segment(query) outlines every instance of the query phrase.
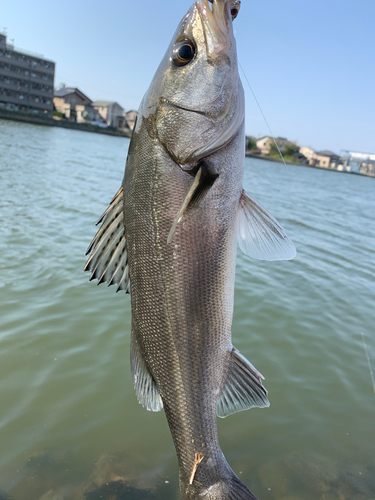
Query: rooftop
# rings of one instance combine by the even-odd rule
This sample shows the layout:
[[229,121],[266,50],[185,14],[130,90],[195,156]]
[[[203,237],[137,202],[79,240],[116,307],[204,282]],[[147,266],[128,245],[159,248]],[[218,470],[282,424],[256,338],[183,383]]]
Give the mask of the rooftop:
[[92,100],[84,94],[79,88],[67,87],[63,87],[58,90],[55,91],[54,94],[55,97],[64,97],[71,94],[76,93],[80,94],[86,99],[90,101]]
[[316,152],[317,155],[331,157],[338,157],[340,156],[336,154],[331,151],[327,150],[322,150],[324,151],[320,151]]
[[92,103],[93,106],[97,106],[106,107],[112,104],[116,104],[121,107],[117,102],[113,101],[110,101],[98,100]]
[[[28,50],[17,47],[15,47],[13,43],[6,42],[6,48],[9,50],[36,58],[45,60],[49,62],[55,63],[56,62],[51,59],[46,58],[43,54],[42,54]],[[5,36],[5,42],[7,39],[7,34],[5,29],[0,29],[0,34]]]

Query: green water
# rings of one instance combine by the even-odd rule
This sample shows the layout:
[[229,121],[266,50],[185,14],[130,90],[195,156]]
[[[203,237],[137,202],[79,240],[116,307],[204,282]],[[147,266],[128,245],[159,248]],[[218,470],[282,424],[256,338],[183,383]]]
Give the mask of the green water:
[[[85,251],[96,229],[93,225],[121,184],[128,143],[127,139],[0,120],[0,497],[16,500],[178,499],[178,469],[173,445],[163,412],[156,414],[147,412],[137,402],[132,387],[129,358],[130,298],[111,289],[88,282],[88,274],[82,272]],[[375,252],[375,179],[246,159],[245,188],[280,220],[297,247],[298,256],[293,262],[257,262],[238,253],[233,331],[234,344],[263,373],[271,404],[270,408],[249,410],[219,421],[220,443],[231,466],[260,500],[375,500],[375,397],[367,355],[375,369],[375,293],[374,274]]]

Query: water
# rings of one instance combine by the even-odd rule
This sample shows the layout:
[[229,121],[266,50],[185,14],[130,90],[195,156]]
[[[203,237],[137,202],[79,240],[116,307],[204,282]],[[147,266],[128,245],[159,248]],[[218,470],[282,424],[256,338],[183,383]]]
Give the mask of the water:
[[[132,386],[129,361],[130,301],[128,296],[88,282],[88,273],[82,273],[86,249],[95,231],[94,223],[121,184],[128,143],[127,139],[0,120],[0,497],[16,500],[178,499],[178,468],[172,442],[163,412],[152,415],[137,403]],[[375,208],[375,180],[368,178],[246,159],[245,188],[279,219],[296,245],[299,254],[293,262],[256,262],[238,254],[233,332],[234,344],[265,376],[271,407],[243,412],[219,421],[220,443],[231,466],[261,500],[375,500],[375,395],[366,353],[375,370],[374,306]]]

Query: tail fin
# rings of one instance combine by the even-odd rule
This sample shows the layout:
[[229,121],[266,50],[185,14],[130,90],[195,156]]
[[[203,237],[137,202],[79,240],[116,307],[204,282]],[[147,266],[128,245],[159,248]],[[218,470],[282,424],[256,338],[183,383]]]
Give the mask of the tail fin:
[[230,490],[228,499],[231,500],[259,500],[255,496],[235,474],[233,472],[233,477],[231,483],[231,490]]
[[202,462],[202,466],[199,473],[199,467],[196,476],[192,484],[187,484],[181,481],[181,470],[180,473],[180,484],[182,496],[184,500],[195,500],[199,499],[210,500],[258,500],[256,497],[235,474],[223,457],[222,467],[204,467],[204,462]]

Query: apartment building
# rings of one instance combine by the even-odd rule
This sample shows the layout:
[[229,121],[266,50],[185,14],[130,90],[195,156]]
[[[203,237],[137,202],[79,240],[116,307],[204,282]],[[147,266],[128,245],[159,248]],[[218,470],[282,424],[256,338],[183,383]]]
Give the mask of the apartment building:
[[18,111],[19,110],[29,112],[46,114],[51,117],[53,113],[54,79],[55,69],[55,62],[44,58],[43,56],[21,49],[15,48],[13,44],[7,43],[6,34],[0,31],[0,108]]

